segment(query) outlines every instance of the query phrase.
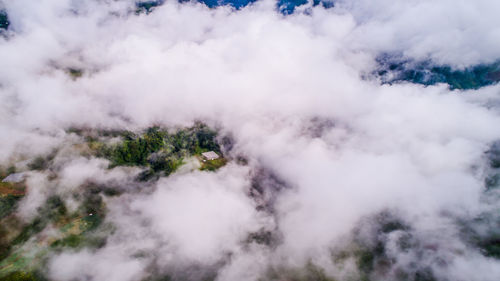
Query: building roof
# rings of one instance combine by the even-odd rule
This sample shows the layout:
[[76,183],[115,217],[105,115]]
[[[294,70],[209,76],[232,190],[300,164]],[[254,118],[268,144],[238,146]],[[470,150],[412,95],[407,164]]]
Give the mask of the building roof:
[[208,151],[210,152],[206,152],[202,153],[202,156],[207,159],[209,160],[213,160],[219,158],[219,155],[213,151]]
[[26,173],[14,173],[12,174],[11,174],[2,180],[2,182],[18,183],[24,180],[26,175],[24,174]]

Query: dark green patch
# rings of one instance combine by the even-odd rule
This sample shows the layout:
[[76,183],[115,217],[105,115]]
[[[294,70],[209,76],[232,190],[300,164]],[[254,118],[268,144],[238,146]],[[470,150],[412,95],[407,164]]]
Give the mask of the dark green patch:
[[115,147],[112,153],[112,158],[113,166],[119,166],[123,165],[134,166],[146,166],[149,155],[160,150],[165,144],[164,139],[168,136],[167,132],[155,127],[149,129],[141,136],[136,136],[132,133],[124,135],[124,141],[119,145]]
[[51,247],[66,247],[75,248],[79,247],[83,239],[82,240],[82,236],[73,234],[70,235],[60,240],[58,240],[51,244]]
[[416,272],[414,277],[414,281],[436,281],[436,279],[430,268],[425,268]]
[[500,183],[500,174],[492,174],[494,175],[490,175],[485,178],[485,183],[486,191],[490,191],[499,187]]
[[99,194],[87,193],[83,202],[80,208],[80,212],[85,216],[82,219],[86,227],[85,231],[91,231],[95,229],[100,226],[104,219],[106,214],[106,208],[101,196]]
[[144,1],[136,2],[135,7],[136,5],[136,9],[135,13],[138,14],[143,13],[148,14],[152,12],[154,8],[159,6],[163,4],[164,0],[153,0],[151,1]]
[[0,29],[7,30],[10,24],[6,11],[1,10],[3,11],[0,11]]
[[395,58],[390,56],[385,55],[378,58],[379,69],[375,74],[380,77],[383,83],[390,84],[405,81],[418,84],[427,85],[434,85],[438,83],[444,83],[448,84],[450,89],[461,89],[465,90],[472,89],[476,89],[496,83],[500,80],[500,61],[489,64],[482,64],[462,69],[454,69],[449,66],[443,65],[434,65],[431,61],[417,62]]
[[500,259],[500,235],[494,235],[487,237],[483,238],[478,241],[478,245],[485,256],[492,257],[498,259]]
[[335,279],[329,276],[325,273],[324,269],[316,265],[311,262],[309,262],[302,267],[296,268],[282,267],[274,268],[270,268],[266,274],[263,278],[259,279],[259,281],[279,281],[283,280],[292,281],[335,281]]
[[88,140],[96,139],[99,137],[121,137],[130,132],[127,132],[129,131],[118,129],[92,129],[84,127],[71,127],[67,129],[66,128],[66,133],[70,134],[72,133],[83,137]]
[[381,222],[380,231],[384,233],[388,233],[399,230],[406,230],[410,229],[401,221],[397,220],[388,220],[390,221],[385,221]]
[[202,165],[200,169],[201,170],[214,171],[226,165],[227,161],[225,158],[217,158],[219,159],[210,160],[206,160],[202,161]]
[[[141,281],[171,281],[173,280],[171,276],[167,275],[161,275],[157,276],[152,276],[144,279]],[[154,275],[156,274],[151,274]]]
[[10,243],[10,244],[7,250],[0,254],[0,260],[1,260],[8,256],[13,246],[21,244],[29,240],[30,238],[39,233],[48,225],[50,221],[54,221],[59,220],[66,215],[67,211],[63,201],[57,196],[53,196],[48,198],[43,206],[38,209],[38,216],[29,223],[23,227],[21,231]]
[[14,166],[9,166],[7,169],[6,173],[7,171],[7,175],[8,174],[16,173],[16,167]]
[[397,246],[398,245],[400,250],[405,252],[410,250],[411,248],[416,246],[416,244],[413,237],[410,233],[407,232],[400,236],[397,242]]
[[47,226],[48,222],[47,220],[38,217],[33,220],[33,221],[23,228],[23,229],[19,235],[11,242],[11,246],[17,245],[25,242],[31,238],[34,235],[40,232]]
[[68,68],[67,71],[71,78],[75,79],[79,78],[83,76],[83,71],[82,69],[72,68]]
[[[1,266],[10,266],[0,274],[10,274],[11,278],[25,277],[17,274],[12,275],[11,271],[20,270],[25,269],[28,263],[30,268],[36,269],[41,267],[46,260],[47,254],[50,250],[55,251],[62,251],[69,248],[80,249],[84,247],[97,248],[102,247],[106,242],[106,237],[102,235],[104,233],[95,231],[102,223],[106,214],[105,205],[100,195],[101,191],[90,188],[74,199],[81,202],[79,209],[73,213],[69,213],[62,199],[58,196],[51,196],[46,201],[38,210],[38,216],[26,225],[19,225],[17,230],[0,228],[0,261],[4,264]],[[50,224],[58,228],[63,237],[51,243],[50,248],[44,244],[49,242],[50,237],[43,237],[38,234]],[[23,250],[23,244],[34,237],[37,246],[29,251]],[[32,256],[31,250],[35,251],[36,257]],[[6,238],[9,234],[15,238]],[[39,279],[38,275],[32,275]],[[14,225],[13,222],[8,225]]]
[[0,219],[1,219],[9,215],[14,211],[16,207],[18,202],[22,197],[12,195],[9,195],[5,196],[0,196]]
[[[401,235],[397,242],[401,250],[407,251],[415,245],[413,238],[410,233],[411,229],[409,225],[393,212],[385,210],[377,214],[366,218],[362,222],[353,232],[353,240],[350,246],[340,251],[342,259],[337,258],[340,263],[348,257],[353,257],[356,263],[360,276],[360,280],[370,280],[375,271],[377,274],[384,274],[389,272],[394,263],[394,259],[387,253],[386,248],[387,239],[389,234],[397,231]],[[414,274],[403,272],[412,278],[414,278]],[[336,255],[332,256],[336,261]]]
[[377,256],[379,253],[373,249],[367,247],[363,247],[358,249],[354,252],[354,254],[358,268],[362,274],[362,275],[366,277],[370,273],[373,271],[375,260]]
[[52,220],[50,221],[55,221],[59,220],[67,214],[67,209],[65,205],[63,200],[58,196],[50,196],[46,201],[46,202],[43,207],[39,208],[39,215],[45,219]]
[[493,143],[490,148],[486,153],[488,157],[489,161],[490,167],[495,169],[496,168],[500,168],[500,142],[497,141]]
[[272,233],[274,232],[262,230],[261,231],[250,233],[247,238],[246,242],[249,243],[255,243],[269,246],[277,243],[277,238],[275,234]]
[[[184,158],[210,151],[214,151],[220,154],[221,149],[216,139],[217,132],[209,128],[205,124],[197,123],[192,127],[181,129],[173,133],[159,127],[150,127],[141,134],[137,134],[129,131],[122,131],[120,135],[122,139],[120,143],[112,145],[99,141],[100,134],[93,133],[89,130],[83,130],[73,129],[70,131],[85,137],[88,146],[92,151],[95,156],[109,159],[111,162],[110,168],[118,166],[137,166],[147,168],[138,176],[138,180],[145,181],[156,178],[162,175],[167,176],[176,171],[183,163]],[[226,160],[222,158],[203,165],[205,170],[214,170],[226,164]]]
[[14,271],[9,274],[0,278],[0,281],[45,281],[47,280],[42,274],[35,272]]
[[497,211],[492,213],[483,213],[473,219],[463,220],[458,220],[457,224],[460,229],[461,238],[470,245],[480,251],[485,256],[500,259],[500,216],[499,218]]
[[35,158],[28,164],[28,168],[32,170],[46,170],[50,165],[53,159],[55,158],[57,151],[53,151],[47,155],[41,156],[39,156]]
[[389,233],[394,231],[401,230],[406,231],[410,229],[410,228],[406,223],[390,212],[388,211],[382,211],[377,215],[375,216],[376,226],[378,230],[379,233]]

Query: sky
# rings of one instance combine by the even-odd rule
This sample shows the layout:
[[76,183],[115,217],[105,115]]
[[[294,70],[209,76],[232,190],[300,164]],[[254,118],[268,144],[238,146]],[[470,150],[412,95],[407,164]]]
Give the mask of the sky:
[[[153,183],[145,190],[107,199],[108,219],[117,227],[102,249],[60,253],[51,257],[46,274],[53,280],[142,280],[153,271],[172,275],[179,280],[200,280],[204,274],[213,274],[216,280],[265,280],[270,268],[299,268],[311,261],[337,280],[356,280],[359,272],[352,260],[340,266],[332,260],[332,254],[359,239],[367,243],[382,240],[394,262],[386,276],[379,272],[370,275],[373,280],[398,280],[397,270],[413,273],[423,268],[431,271],[436,280],[499,280],[500,262],[468,244],[461,235],[458,220],[469,221],[485,213],[498,213],[498,200],[485,200],[484,181],[490,171],[486,152],[500,137],[499,84],[468,91],[450,90],[445,84],[426,86],[407,83],[385,84],[368,74],[378,69],[376,58],[384,54],[449,66],[455,69],[496,62],[500,57],[500,2],[492,0],[335,1],[332,9],[308,2],[287,16],[279,12],[274,1],[264,0],[236,9],[228,5],[210,8],[202,3],[167,1],[149,13],[135,14],[135,1],[16,0],[2,2],[11,24],[0,39],[0,163],[5,166],[62,148],[53,165],[58,178],[52,181],[46,172],[31,172],[27,181],[28,191],[19,208],[26,220],[33,217],[46,197],[52,193],[67,194],[89,180],[132,188],[137,169],[117,167],[109,170],[107,161],[71,153],[71,144],[78,137],[67,132],[70,127],[140,130],[158,124],[169,128],[192,125],[198,119],[232,137],[234,145],[227,157],[245,156],[249,164],[241,165],[233,161],[214,173],[205,172],[177,173]],[[407,224],[415,246],[405,252],[394,245],[403,232],[379,234],[374,218],[385,211]],[[243,242],[249,234],[262,230],[272,232],[277,241],[270,246]],[[271,207],[263,212],[248,192],[256,183],[264,189],[263,198]],[[66,68],[83,69],[82,77],[75,79],[67,74]]]

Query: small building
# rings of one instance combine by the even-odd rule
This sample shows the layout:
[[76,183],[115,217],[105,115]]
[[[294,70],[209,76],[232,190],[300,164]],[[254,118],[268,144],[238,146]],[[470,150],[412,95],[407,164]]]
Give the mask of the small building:
[[214,160],[219,158],[219,155],[213,151],[208,151],[210,152],[206,152],[202,153],[203,158],[207,160]]
[[25,173],[15,173],[11,174],[2,180],[2,182],[11,183],[17,183],[21,182],[25,179],[26,175]]

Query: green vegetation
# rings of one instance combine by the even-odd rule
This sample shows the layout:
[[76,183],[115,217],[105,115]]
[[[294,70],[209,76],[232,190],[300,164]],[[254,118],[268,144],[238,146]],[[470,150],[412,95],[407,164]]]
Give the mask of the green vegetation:
[[[29,244],[29,246],[16,248],[8,257],[1,261],[0,266],[0,280],[9,276],[13,273],[16,272],[27,274],[31,274],[32,272],[36,272],[44,261],[46,254],[48,253],[45,247],[40,245],[34,244]],[[44,280],[42,275],[33,275],[38,278],[34,280]]]
[[[385,243],[386,241],[385,236],[395,231],[402,231],[406,233],[410,230],[409,226],[386,210],[371,218],[371,222],[375,222],[373,233],[373,235],[369,241],[358,235],[358,230],[355,231],[354,239],[351,253],[355,260],[359,271],[361,280],[370,280],[371,273],[375,271],[383,271],[391,267],[393,262],[386,253]],[[405,250],[404,245],[400,243],[401,250]]]
[[481,239],[479,239],[477,244],[485,256],[491,257],[493,258],[500,259],[500,234],[495,235],[493,234],[489,236]]
[[[34,219],[28,224],[23,227],[21,231],[10,243],[10,247],[21,244],[29,240],[30,238],[39,233],[51,222],[54,222],[63,219],[67,212],[64,203],[61,198],[56,196],[51,196],[46,202],[38,211],[38,216]],[[4,256],[0,255],[0,259]]]
[[24,185],[20,184],[6,183],[0,182],[0,260],[4,257],[9,250],[11,246],[11,239],[13,235],[17,237],[16,221],[15,217],[11,215],[13,215],[19,201],[24,195],[25,189]]
[[83,71],[82,69],[72,68],[68,68],[67,71],[70,76],[72,79],[76,79],[82,77],[83,75]]
[[[482,255],[500,260],[500,218],[498,209],[487,212],[484,212],[471,219],[461,220],[457,220],[457,225],[460,229],[461,238],[472,247],[480,251]],[[494,187],[486,187],[484,194],[486,200],[492,199],[497,200],[498,196],[496,182]]]
[[356,263],[360,276],[360,280],[370,280],[371,275],[375,270],[379,270],[390,267],[392,264],[391,260],[388,258],[385,252],[386,251],[384,243],[381,241],[375,241],[375,245],[371,245],[358,240],[351,247],[351,251],[345,251],[341,254],[344,256],[344,259],[348,257],[353,257]]
[[[83,194],[78,195],[75,199],[82,203],[77,211],[69,213],[63,201],[59,196],[52,196],[48,198],[43,206],[38,209],[38,215],[28,224],[12,227],[16,224],[8,221],[15,220],[15,216],[3,219],[0,223],[8,223],[11,227],[0,228],[0,246],[2,250],[0,254],[0,278],[20,278],[31,271],[40,268],[50,251],[60,251],[64,248],[76,248],[80,249],[84,247],[95,248],[101,247],[107,242],[104,236],[95,231],[101,226],[106,214],[106,207],[100,194],[101,190],[85,190]],[[49,224],[59,230],[53,236],[45,234],[40,235]],[[43,280],[36,276],[37,280]]]
[[93,235],[71,234],[66,237],[53,242],[50,246],[53,249],[57,251],[61,251],[68,248],[78,249],[85,248],[100,248],[104,246],[106,242],[106,238],[104,237]]
[[488,175],[485,179],[485,187],[487,192],[498,188],[500,185],[500,174],[495,173],[495,174]]
[[8,28],[10,24],[9,19],[8,21],[8,16],[6,12],[2,10],[1,12],[0,10],[0,30],[4,30],[8,29]]
[[[183,159],[193,156],[197,156],[201,160],[201,153],[208,151],[214,151],[221,155],[220,147],[216,139],[217,133],[204,124],[197,122],[194,126],[187,128],[180,129],[171,133],[165,129],[158,127],[153,127],[146,129],[143,133],[139,134],[128,131],[119,131],[119,135],[123,141],[115,144],[108,144],[100,140],[100,136],[104,136],[103,132],[96,133],[88,132],[81,130],[73,129],[72,132],[85,136],[88,146],[93,152],[95,156],[109,159],[111,163],[110,167],[123,166],[133,166],[146,167],[145,171],[139,175],[138,180],[145,181],[163,175],[167,176],[176,171],[183,163]],[[202,162],[202,170],[215,170],[226,164],[227,160],[223,158]],[[108,135],[117,134],[117,131]]]
[[500,219],[498,216],[498,210],[493,213],[483,213],[471,220],[464,220],[458,221],[458,225],[460,228],[462,237],[468,244],[477,249],[485,256],[497,259],[500,259]]
[[209,160],[202,160],[200,170],[213,171],[214,171],[225,165],[227,162],[228,161],[224,158],[217,158],[219,159]]
[[[77,251],[86,248],[100,248],[106,244],[106,235],[114,230],[112,225],[104,222],[106,215],[106,206],[102,196],[115,196],[125,191],[116,186],[104,186],[90,181],[84,184],[70,196],[79,205],[75,212],[68,210],[62,197],[55,195],[49,197],[37,211],[37,216],[27,223],[22,221],[15,212],[18,202],[25,194],[24,182],[18,183],[0,183],[0,280],[43,280],[35,272],[43,267],[49,254],[69,250]],[[137,166],[145,169],[138,179],[145,180],[173,173],[183,164],[183,159],[194,157],[201,160],[201,152],[214,151],[222,156],[220,147],[216,139],[218,133],[201,123],[196,123],[193,127],[179,129],[171,132],[159,127],[151,127],[140,133],[121,130],[101,130],[72,128],[67,131],[83,137],[84,142],[74,144],[73,148],[85,156],[107,158],[110,162],[110,168],[118,166]],[[56,150],[49,154],[36,157],[27,164],[28,169],[46,171],[51,167],[58,151]],[[204,162],[201,169],[212,171],[226,164],[227,160],[223,158]],[[0,167],[0,177],[3,178],[16,171],[15,166],[7,168]],[[255,241],[260,242],[260,237],[254,236]]]
[[0,182],[9,175],[13,173],[16,173],[16,167],[12,165],[7,168],[0,166]]
[[45,156],[39,156],[35,158],[28,164],[28,168],[32,170],[37,170],[41,171],[42,170],[46,170],[49,166],[51,162],[54,158],[56,154],[56,152],[55,151]]
[[0,278],[0,281],[43,281],[48,280],[45,278],[40,274],[36,272],[15,271],[5,276]]
[[161,276],[154,276],[143,279],[142,281],[172,281],[172,278],[168,275],[163,275]]
[[[458,221],[459,226],[464,240],[468,242],[472,246],[480,250],[483,255],[491,258],[500,259],[500,221],[499,210],[498,209],[487,212],[484,212],[469,220]],[[483,200],[490,202],[498,201],[499,195],[498,190],[500,186],[500,142],[497,141],[492,144],[490,148],[486,153],[487,159],[489,166],[484,182],[485,188],[483,194]]]
[[136,5],[136,9],[135,13],[138,14],[143,13],[147,14],[151,13],[154,9],[154,8],[159,6],[163,4],[164,0],[152,0],[148,1],[142,1],[136,2],[135,7]]
[[443,65],[434,65],[429,61],[417,63],[416,62],[397,59],[385,56],[383,56],[377,60],[381,68],[375,74],[381,78],[383,83],[390,84],[405,81],[418,84],[427,85],[434,85],[438,83],[445,83],[449,85],[450,89],[476,89],[496,83],[500,80],[500,61],[489,64],[482,64],[463,69],[453,69],[449,66]]
[[99,137],[119,137],[123,136],[129,132],[125,130],[115,129],[99,129],[97,130],[84,127],[71,127],[66,130],[66,133],[70,134],[71,133],[76,134],[76,135],[85,137],[86,141],[90,142],[91,141],[97,141]]
[[486,152],[486,156],[488,157],[490,167],[494,169],[500,168],[500,143],[498,140],[491,145],[490,149]]
[[51,247],[66,247],[75,248],[81,245],[82,241],[82,237],[79,235],[74,234],[70,234],[70,235],[62,239],[55,241],[52,245],[51,243]]
[[12,195],[9,195],[5,196],[0,196],[0,219],[1,219],[9,215],[14,211],[17,204],[17,203],[21,197]]
[[48,222],[48,221],[40,217],[37,217],[37,218],[23,228],[21,232],[11,243],[12,246],[26,242],[26,241],[34,235],[40,232],[47,226]]
[[[14,211],[18,201],[25,195],[25,187],[23,183],[8,183],[0,182],[0,219],[2,219],[10,214]],[[6,174],[12,173],[16,169],[9,168]],[[2,178],[6,176],[2,175]]]
[[84,196],[85,196],[84,200],[80,208],[80,214],[84,216],[82,219],[85,226],[85,231],[91,231],[95,229],[100,226],[104,219],[106,214],[106,208],[101,196],[99,194],[87,192]]
[[9,167],[8,167],[6,171],[5,176],[3,175],[5,174],[2,174],[2,178],[5,178],[3,177],[10,175],[8,174],[16,173],[16,168],[15,166],[11,166]]
[[245,242],[248,243],[255,243],[270,246],[276,243],[277,239],[276,234],[272,233],[274,232],[263,230],[259,230],[261,231],[250,233],[248,236]]
[[155,127],[149,129],[141,136],[136,136],[132,133],[124,135],[124,141],[113,149],[110,156],[114,167],[115,166],[127,165],[130,166],[143,166],[147,164],[148,157],[153,153],[158,151],[163,148],[166,144],[164,140],[168,137],[168,133],[166,131],[162,131]]
[[259,279],[259,281],[272,281],[276,280],[301,281],[335,281],[335,279],[327,275],[323,269],[317,266],[311,262],[308,262],[304,267],[300,268],[278,267],[280,268],[270,268],[264,278]]
[[103,209],[102,207],[95,213],[89,213],[86,215],[76,217],[66,224],[59,228],[64,237],[51,243],[50,248],[60,251],[66,248],[75,248],[80,249],[85,247],[90,248],[99,248],[105,245],[106,241],[106,237],[94,233],[102,223],[104,219]]
[[394,279],[395,274],[395,280],[404,280],[408,281],[425,280],[433,281],[436,280],[431,269],[424,267],[417,267],[409,269],[399,268],[395,269],[395,257],[386,249],[389,236],[397,237],[396,244],[400,251],[409,251],[411,247],[416,252],[420,251],[420,244],[412,235],[411,229],[407,223],[388,211],[382,211],[379,214],[365,218],[361,222],[354,230],[352,234],[352,240],[340,247],[332,250],[332,261],[341,268],[350,263],[355,262],[357,269],[357,273],[351,279],[366,281],[373,280]]

